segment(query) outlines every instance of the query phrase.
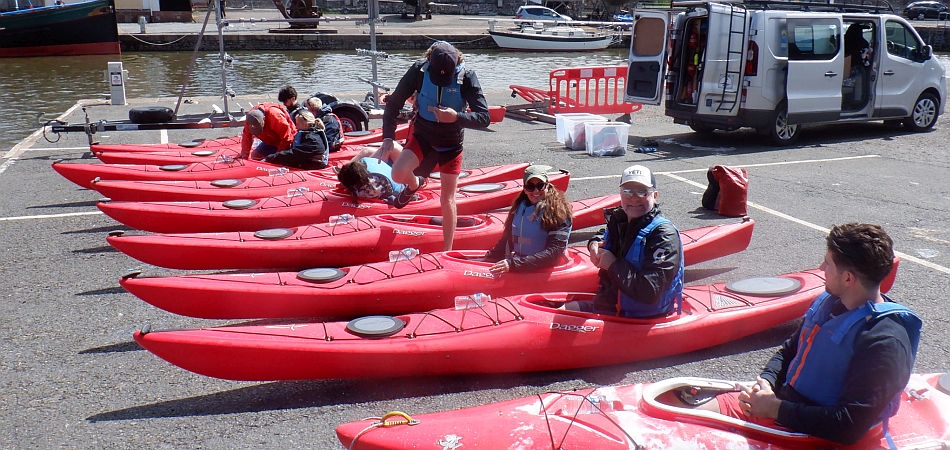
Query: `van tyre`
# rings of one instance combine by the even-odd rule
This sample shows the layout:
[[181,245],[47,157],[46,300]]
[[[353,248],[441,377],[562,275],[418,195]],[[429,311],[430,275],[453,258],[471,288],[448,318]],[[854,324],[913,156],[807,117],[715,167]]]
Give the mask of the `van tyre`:
[[787,104],[783,101],[774,111],[770,126],[766,130],[762,130],[766,136],[768,136],[773,144],[781,146],[790,144],[799,138],[800,131],[800,125],[796,124],[789,124],[787,120]]
[[935,94],[924,92],[916,101],[911,115],[905,119],[904,123],[907,128],[913,131],[918,132],[926,131],[933,127],[937,120],[939,113],[938,107],[939,101]]
[[702,135],[712,135],[715,128],[709,126],[699,120],[691,119],[687,125],[695,132]]

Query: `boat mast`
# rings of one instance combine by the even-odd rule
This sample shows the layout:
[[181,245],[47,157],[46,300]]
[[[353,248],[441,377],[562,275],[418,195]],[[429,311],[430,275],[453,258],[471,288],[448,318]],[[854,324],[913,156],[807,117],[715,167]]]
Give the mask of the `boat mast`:
[[228,89],[226,71],[226,55],[224,47],[223,27],[227,25],[227,23],[223,21],[223,12],[221,9],[222,2],[212,0],[209,3],[215,4],[215,14],[218,32],[219,51],[222,87],[222,100],[223,102],[225,115],[230,118],[231,117],[228,100]]

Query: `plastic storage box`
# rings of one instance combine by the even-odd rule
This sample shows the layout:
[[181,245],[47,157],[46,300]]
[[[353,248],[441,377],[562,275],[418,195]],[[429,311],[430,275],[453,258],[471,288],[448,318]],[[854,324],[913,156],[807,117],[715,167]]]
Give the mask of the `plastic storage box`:
[[584,123],[593,121],[600,122],[605,122],[608,120],[602,116],[588,113],[567,113],[555,115],[555,122],[556,126],[557,140],[573,150],[582,150],[585,148],[584,137]]
[[630,124],[619,122],[584,122],[586,140],[585,138],[585,145],[587,154],[593,156],[621,156],[625,155]]

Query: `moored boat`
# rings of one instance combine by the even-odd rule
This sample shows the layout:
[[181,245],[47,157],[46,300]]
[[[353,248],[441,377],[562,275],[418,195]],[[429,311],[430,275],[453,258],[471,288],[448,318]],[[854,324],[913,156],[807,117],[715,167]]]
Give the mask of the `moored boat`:
[[53,56],[99,54],[120,54],[120,49],[113,0],[92,0],[72,4],[45,6],[0,12],[0,57]]
[[[181,269],[300,269],[323,266],[345,266],[386,260],[390,250],[414,248],[423,253],[435,252],[443,248],[441,217],[433,216],[394,214],[383,214],[376,216],[360,217],[340,223],[319,223],[296,228],[247,232],[112,236],[107,238],[110,245],[128,255],[141,261],[158,266]],[[500,239],[507,213],[493,213],[458,217],[453,244],[454,250],[487,249]],[[603,208],[619,205],[619,196],[611,195],[571,203],[573,212],[573,228],[580,229],[603,223]]]
[[[523,294],[542,289],[546,291],[592,292],[597,288],[599,269],[591,263],[586,247],[569,247],[557,266],[529,272],[509,272],[497,277],[488,271],[493,262],[483,262],[484,251],[477,250],[424,253],[408,259],[344,267],[340,269],[317,268],[294,272],[227,273],[162,277],[126,277],[119,281],[125,289],[150,304],[177,314],[203,318],[272,318],[382,314],[392,314],[448,307],[455,296],[481,292],[495,296]],[[685,265],[693,264],[744,250],[750,242],[753,224],[750,220],[738,223],[707,227],[681,232]]]
[[[766,427],[706,411],[669,406],[657,400],[666,393],[696,388],[718,391],[731,389],[736,382],[692,377],[679,377],[652,383],[544,393],[527,397],[461,409],[411,416],[400,413],[387,415],[388,424],[384,427],[380,417],[342,424],[337,429],[337,435],[344,446],[353,450],[426,448],[441,442],[444,448],[573,448],[628,449],[702,448],[787,449],[843,448],[856,449],[889,448],[880,425],[873,428],[855,445],[846,446],[804,434]],[[912,374],[901,396],[898,413],[888,420],[888,431],[897,447],[907,449],[945,449],[950,438],[950,374]]]
[[[105,180],[92,182],[92,188],[111,200],[120,201],[194,201],[198,200],[223,201],[242,198],[251,199],[297,194],[305,192],[333,189],[339,187],[338,179],[332,167],[318,170],[288,172],[236,180],[127,181],[121,180]],[[471,169],[460,172],[459,185],[463,185],[510,180],[520,177],[528,164],[522,163]],[[427,185],[427,189],[437,189],[440,185],[439,174],[435,172]]]
[[552,25],[542,24],[538,26],[529,24],[513,29],[498,29],[490,25],[488,33],[500,48],[513,50],[544,51],[581,51],[602,50],[606,48],[615,40],[614,36],[601,32],[589,31],[574,25],[562,23],[557,23]]
[[[270,228],[287,228],[328,221],[331,216],[345,214],[360,216],[376,215],[396,211],[393,207],[382,201],[364,199],[356,202],[350,194],[339,189],[303,192],[298,195],[250,199],[240,199],[223,202],[205,201],[173,202],[100,202],[96,206],[107,215],[124,224],[140,230],[165,233],[252,231]],[[522,190],[522,179],[460,186],[456,194],[457,214],[474,214],[508,206]],[[441,193],[427,189],[416,192],[414,199],[397,212],[404,214],[441,214]],[[570,174],[562,170],[562,174],[550,175],[550,182],[561,191],[567,190]]]
[[[781,295],[748,295],[732,291],[724,284],[684,287],[681,312],[654,319],[633,319],[558,309],[569,301],[591,302],[594,294],[545,293],[496,298],[462,308],[439,309],[393,317],[377,316],[346,321],[301,322],[272,324],[251,324],[181,330],[135,332],[134,338],[141,346],[172,364],[203,375],[234,380],[283,380],[380,377],[538,371],[598,366],[656,358],[688,352],[734,340],[800,317],[817,295],[824,291],[824,274],[818,269],[776,277],[795,288]],[[375,297],[362,300],[374,304]]]

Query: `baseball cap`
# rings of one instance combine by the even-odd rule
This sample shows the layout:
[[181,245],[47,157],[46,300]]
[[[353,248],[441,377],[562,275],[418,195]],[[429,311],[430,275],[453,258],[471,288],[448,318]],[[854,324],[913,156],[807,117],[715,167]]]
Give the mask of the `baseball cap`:
[[455,76],[455,72],[458,61],[458,52],[451,44],[445,43],[434,46],[429,56],[429,67],[428,72],[431,81],[438,86],[449,86]]
[[524,183],[528,183],[531,179],[537,179],[545,183],[548,183],[548,177],[547,172],[553,169],[551,166],[543,165],[531,165],[526,168],[524,173],[523,178]]
[[253,109],[247,113],[246,118],[245,118],[248,129],[252,135],[256,136],[261,134],[263,130],[264,117],[264,113],[259,109]]
[[627,168],[623,171],[620,182],[621,186],[629,182],[636,182],[649,187],[656,187],[655,177],[649,169],[641,165],[635,165]]

